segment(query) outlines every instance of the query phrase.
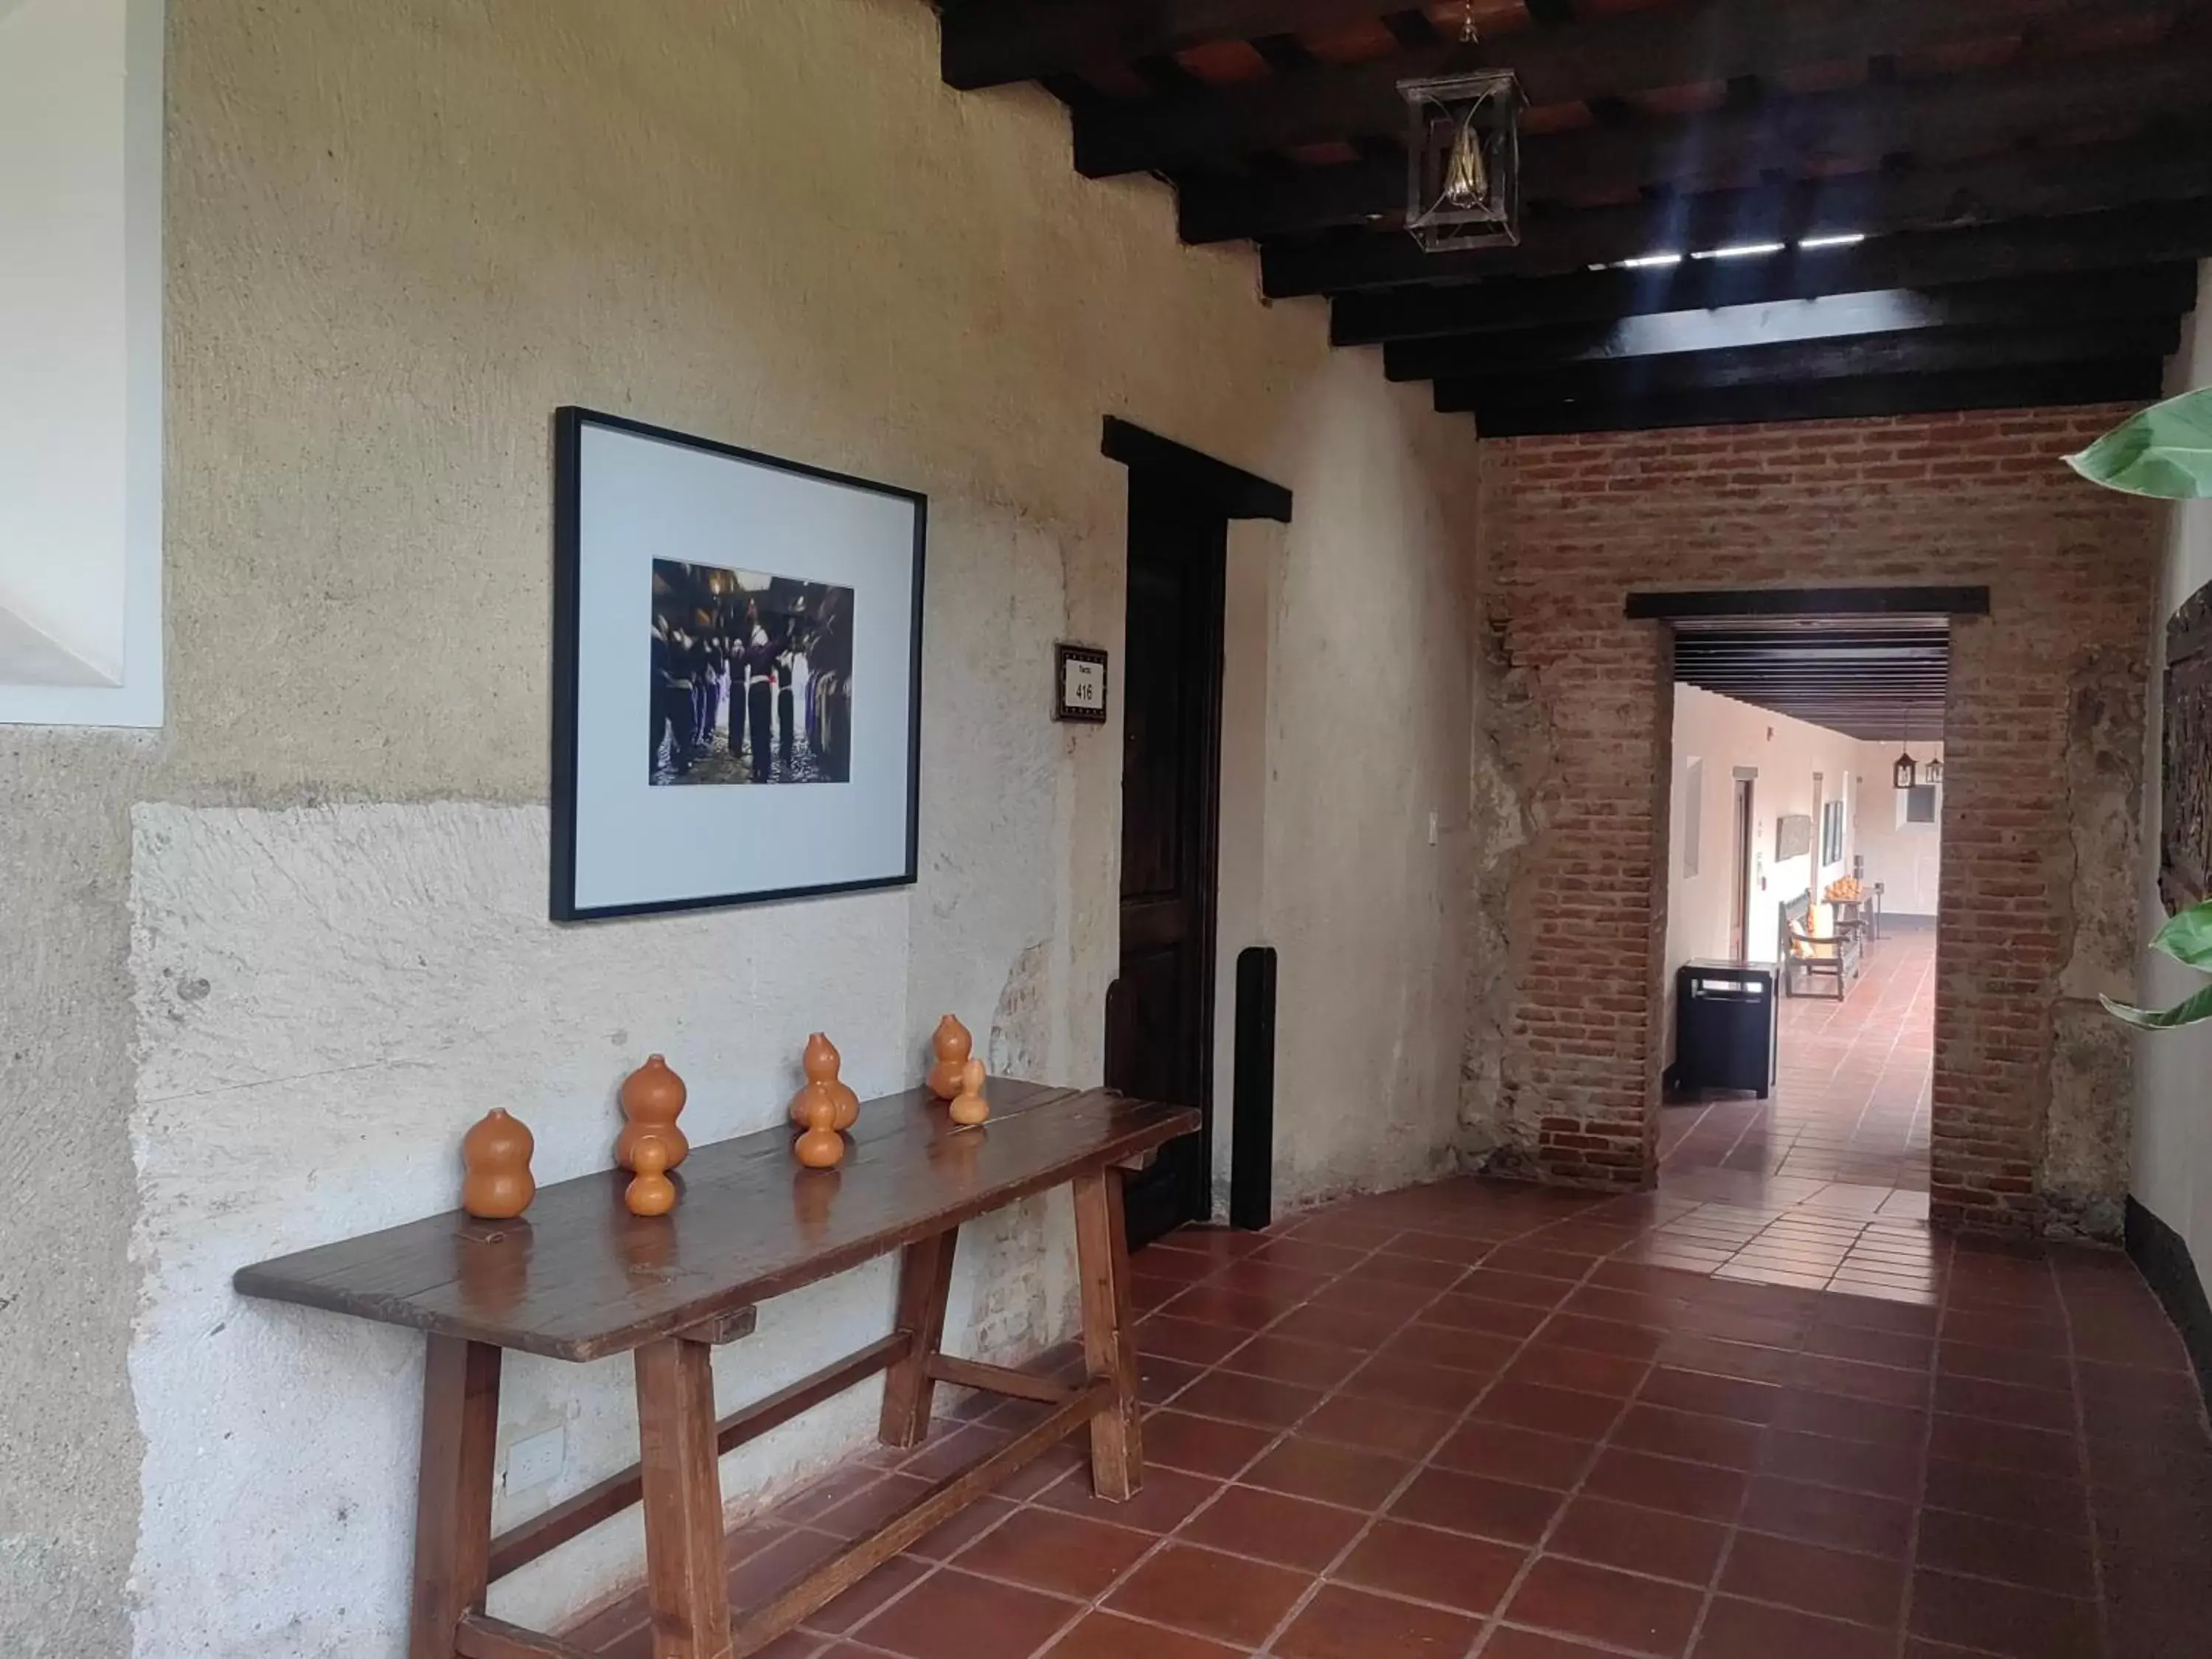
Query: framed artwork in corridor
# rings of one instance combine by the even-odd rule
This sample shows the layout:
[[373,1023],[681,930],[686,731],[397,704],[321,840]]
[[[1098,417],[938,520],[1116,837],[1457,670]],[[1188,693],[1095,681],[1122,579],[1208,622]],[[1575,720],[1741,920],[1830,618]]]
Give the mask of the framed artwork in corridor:
[[555,418],[555,586],[550,915],[562,921],[754,902],[908,884],[917,879],[921,617],[927,501],[918,493],[586,410],[564,406]]

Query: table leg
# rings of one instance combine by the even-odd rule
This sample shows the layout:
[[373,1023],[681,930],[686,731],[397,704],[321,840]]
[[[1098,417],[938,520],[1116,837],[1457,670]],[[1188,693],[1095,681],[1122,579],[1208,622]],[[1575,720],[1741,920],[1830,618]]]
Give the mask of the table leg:
[[653,1659],[724,1659],[731,1653],[730,1613],[724,1569],[724,1519],[719,1480],[710,1346],[679,1338],[665,1338],[636,1349],[635,1360],[641,1449],[640,1464]]
[[887,1371],[878,1439],[886,1446],[918,1446],[927,1437],[932,1413],[934,1383],[927,1369],[941,1346],[958,1230],[952,1228],[906,1247],[902,1253],[895,1326],[913,1334],[908,1353]]
[[501,1352],[495,1346],[434,1334],[428,1339],[419,1471],[409,1659],[455,1659],[457,1627],[465,1614],[482,1612],[486,1604]]
[[1129,1298],[1129,1270],[1122,1194],[1122,1171],[1111,1168],[1076,1177],[1073,1190],[1085,1348],[1089,1374],[1113,1382],[1114,1401],[1090,1423],[1091,1474],[1095,1494],[1112,1501],[1127,1500],[1140,1487],[1143,1479],[1137,1363]]

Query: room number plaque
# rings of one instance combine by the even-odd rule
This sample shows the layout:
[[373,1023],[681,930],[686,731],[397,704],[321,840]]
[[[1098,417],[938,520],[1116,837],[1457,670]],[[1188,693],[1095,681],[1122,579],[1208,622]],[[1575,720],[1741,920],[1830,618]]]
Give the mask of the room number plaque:
[[1060,641],[1055,647],[1055,692],[1054,718],[1060,720],[1103,724],[1108,718],[1108,654],[1102,649]]

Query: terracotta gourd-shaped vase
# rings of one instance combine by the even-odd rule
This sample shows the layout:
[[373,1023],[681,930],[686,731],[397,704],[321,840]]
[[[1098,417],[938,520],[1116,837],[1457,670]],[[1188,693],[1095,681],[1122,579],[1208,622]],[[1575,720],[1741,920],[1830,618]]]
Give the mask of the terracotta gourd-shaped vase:
[[626,1121],[614,1152],[618,1165],[635,1171],[634,1150],[638,1139],[648,1134],[664,1140],[669,1170],[681,1165],[689,1152],[688,1142],[675,1122],[689,1096],[684,1080],[668,1066],[661,1054],[653,1054],[623,1082],[619,1099]]
[[927,1087],[939,1100],[951,1101],[961,1092],[963,1069],[972,1053],[973,1037],[966,1027],[950,1012],[940,1018],[932,1041],[935,1061],[927,1075]]
[[633,1214],[649,1218],[668,1214],[677,1201],[677,1190],[665,1174],[669,1161],[668,1146],[658,1133],[637,1135],[631,1148],[631,1165],[635,1174],[625,1188],[625,1204]]
[[824,1083],[811,1082],[801,1091],[800,1122],[805,1129],[794,1144],[794,1153],[801,1164],[810,1169],[824,1170],[834,1168],[845,1156],[846,1142],[836,1127],[839,1106],[834,1093]]
[[989,1106],[983,1094],[986,1079],[986,1069],[981,1060],[970,1057],[963,1069],[960,1091],[950,1103],[949,1114],[954,1122],[965,1127],[983,1123],[989,1116]]
[[462,1146],[465,1175],[462,1205],[470,1215],[485,1219],[505,1219],[521,1216],[535,1195],[536,1186],[529,1167],[535,1140],[526,1126],[502,1109],[494,1108],[465,1134]]
[[828,1087],[837,1103],[837,1121],[834,1127],[840,1132],[850,1129],[858,1120],[860,1103],[856,1093],[839,1079],[842,1056],[824,1033],[816,1032],[810,1036],[802,1058],[802,1068],[807,1082],[790,1102],[789,1115],[793,1122],[804,1127],[803,1109],[809,1098],[808,1090],[817,1082]]

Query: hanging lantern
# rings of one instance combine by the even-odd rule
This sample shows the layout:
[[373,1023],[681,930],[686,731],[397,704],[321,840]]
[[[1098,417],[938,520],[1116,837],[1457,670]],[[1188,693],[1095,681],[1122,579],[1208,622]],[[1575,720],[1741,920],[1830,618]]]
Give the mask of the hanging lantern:
[[1922,769],[1922,781],[1928,785],[1937,785],[1942,782],[1943,775],[1943,762],[1939,758],[1932,758]]
[[1407,228],[1426,252],[1517,245],[1520,199],[1518,129],[1525,97],[1511,70],[1493,70],[1401,82],[1398,88],[1409,113]]
[[1914,787],[1917,781],[1916,765],[1910,755],[1908,744],[1893,764],[1893,788],[1904,790]]

